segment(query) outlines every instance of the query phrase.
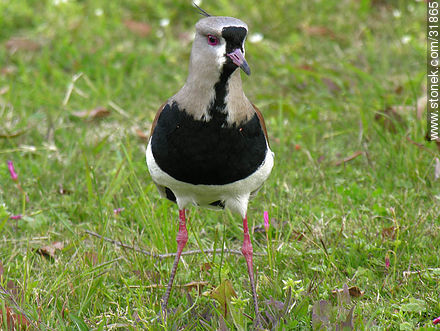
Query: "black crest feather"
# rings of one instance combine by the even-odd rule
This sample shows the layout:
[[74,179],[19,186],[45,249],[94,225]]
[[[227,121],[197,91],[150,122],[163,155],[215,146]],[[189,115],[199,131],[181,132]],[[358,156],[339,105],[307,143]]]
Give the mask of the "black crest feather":
[[208,17],[212,16],[196,4],[193,1],[193,4],[197,9],[200,15],[202,15],[206,17]]

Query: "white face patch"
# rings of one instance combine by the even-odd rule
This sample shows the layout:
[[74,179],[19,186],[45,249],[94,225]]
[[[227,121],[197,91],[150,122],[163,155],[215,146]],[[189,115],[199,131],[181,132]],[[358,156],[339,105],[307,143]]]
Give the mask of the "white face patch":
[[223,38],[219,38],[220,42],[219,44],[214,46],[208,45],[206,46],[211,47],[214,49],[216,56],[216,61],[219,70],[221,69],[226,60],[225,56],[226,48],[226,42]]

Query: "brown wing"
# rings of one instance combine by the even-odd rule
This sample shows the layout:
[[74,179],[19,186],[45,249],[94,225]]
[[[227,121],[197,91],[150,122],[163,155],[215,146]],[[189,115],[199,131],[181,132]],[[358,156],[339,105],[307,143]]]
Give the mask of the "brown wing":
[[167,103],[166,101],[165,103],[161,105],[156,114],[154,119],[150,130],[150,134],[149,138],[151,138],[156,125],[159,117],[162,111]]
[[257,115],[261,126],[264,132],[265,138],[266,136],[266,141],[267,141],[269,146],[270,146],[269,139],[267,133],[265,122],[262,114],[256,106],[252,103],[252,105]]

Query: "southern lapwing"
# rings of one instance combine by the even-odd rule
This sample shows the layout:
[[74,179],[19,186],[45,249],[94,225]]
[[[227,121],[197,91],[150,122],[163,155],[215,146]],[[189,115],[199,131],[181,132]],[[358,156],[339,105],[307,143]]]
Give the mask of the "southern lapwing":
[[188,77],[184,86],[159,109],[154,120],[146,153],[147,165],[152,178],[162,196],[176,203],[179,209],[179,230],[177,236],[178,247],[167,288],[161,303],[162,311],[165,316],[169,297],[180,257],[188,238],[185,209],[190,205],[219,209],[227,208],[242,216],[244,236],[242,252],[246,260],[256,315],[258,320],[259,314],[253,267],[253,250],[249,235],[247,216],[248,200],[254,196],[268,177],[273,167],[274,156],[269,146],[264,119],[257,107],[250,102],[243,92],[240,69],[250,76],[250,69],[245,59],[244,45],[248,30],[247,24],[236,18],[211,16],[202,10],[205,17],[198,21],[190,58]]

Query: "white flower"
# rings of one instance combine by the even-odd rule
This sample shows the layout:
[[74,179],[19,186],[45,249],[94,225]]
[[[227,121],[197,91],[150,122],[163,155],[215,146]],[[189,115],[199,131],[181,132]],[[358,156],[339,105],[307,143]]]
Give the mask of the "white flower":
[[200,6],[202,2],[202,0],[195,0],[193,1],[195,5]]
[[401,16],[401,12],[399,10],[395,9],[394,11],[393,9],[393,16],[396,18],[400,18]]
[[99,8],[95,9],[95,15],[98,16],[102,16],[103,14],[103,9]]
[[263,34],[259,33],[254,33],[249,36],[249,42],[253,43],[257,43],[262,41],[264,37]]
[[165,27],[169,25],[170,21],[168,18],[164,18],[160,20],[160,25],[161,27]]
[[405,35],[401,38],[401,42],[404,44],[410,43],[408,42],[411,40],[411,36],[407,35]]

